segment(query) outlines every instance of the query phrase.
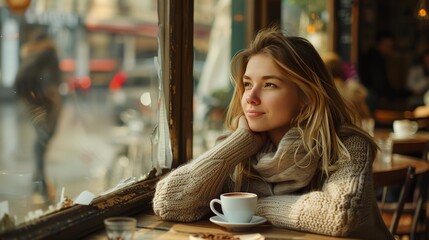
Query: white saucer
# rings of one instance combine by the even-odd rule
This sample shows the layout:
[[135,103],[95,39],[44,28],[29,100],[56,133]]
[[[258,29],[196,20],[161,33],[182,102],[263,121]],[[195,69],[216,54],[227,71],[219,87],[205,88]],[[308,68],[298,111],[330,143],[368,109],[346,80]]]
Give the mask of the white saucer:
[[414,137],[416,133],[406,133],[400,134],[392,132],[391,132],[390,136],[393,138],[398,139],[405,139]]
[[266,222],[267,220],[266,218],[259,216],[253,216],[251,222],[247,223],[233,223],[224,221],[221,217],[217,216],[214,216],[210,218],[210,221],[218,225],[226,228],[232,230],[241,230],[249,228],[254,226],[259,225]]

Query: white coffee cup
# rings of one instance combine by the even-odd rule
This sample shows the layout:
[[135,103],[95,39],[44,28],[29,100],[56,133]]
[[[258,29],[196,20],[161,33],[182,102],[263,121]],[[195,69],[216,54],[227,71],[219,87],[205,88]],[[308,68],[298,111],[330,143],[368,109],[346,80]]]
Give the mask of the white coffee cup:
[[[257,205],[257,195],[253,193],[243,192],[231,192],[227,193],[221,194],[220,199],[212,199],[210,203],[210,208],[216,215],[220,217],[225,221],[233,223],[249,223],[252,219],[255,214]],[[214,208],[215,203],[216,203],[220,204],[222,209],[223,215]]]
[[418,129],[418,125],[417,122],[408,120],[406,119],[402,119],[404,120],[396,120],[393,122],[393,126],[394,134],[398,136],[408,136],[416,133]]

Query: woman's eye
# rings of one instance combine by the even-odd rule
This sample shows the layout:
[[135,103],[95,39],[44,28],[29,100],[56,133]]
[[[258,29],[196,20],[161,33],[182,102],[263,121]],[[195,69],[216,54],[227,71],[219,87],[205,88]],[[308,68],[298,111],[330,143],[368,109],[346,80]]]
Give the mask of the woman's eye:
[[276,87],[276,85],[272,83],[265,83],[265,87]]
[[251,83],[249,82],[244,82],[243,84],[245,88],[250,87],[251,87]]

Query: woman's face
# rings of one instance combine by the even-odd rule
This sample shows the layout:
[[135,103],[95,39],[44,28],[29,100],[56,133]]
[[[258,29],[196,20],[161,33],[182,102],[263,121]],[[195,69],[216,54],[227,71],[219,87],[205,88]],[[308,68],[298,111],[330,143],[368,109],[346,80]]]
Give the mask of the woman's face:
[[287,80],[273,60],[269,55],[259,54],[251,57],[247,65],[245,73],[243,77],[244,91],[241,101],[241,104],[250,128],[253,132],[267,132],[273,142],[277,145],[283,136],[290,128],[291,120],[298,114],[300,106],[300,101],[298,95],[298,89],[295,84]]

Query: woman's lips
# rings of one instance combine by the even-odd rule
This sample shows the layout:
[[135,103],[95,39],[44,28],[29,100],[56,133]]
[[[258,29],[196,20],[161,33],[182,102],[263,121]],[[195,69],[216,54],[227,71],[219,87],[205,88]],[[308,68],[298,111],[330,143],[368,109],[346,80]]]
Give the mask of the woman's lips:
[[263,112],[253,111],[247,111],[246,114],[247,117],[252,118],[258,117],[264,114]]

